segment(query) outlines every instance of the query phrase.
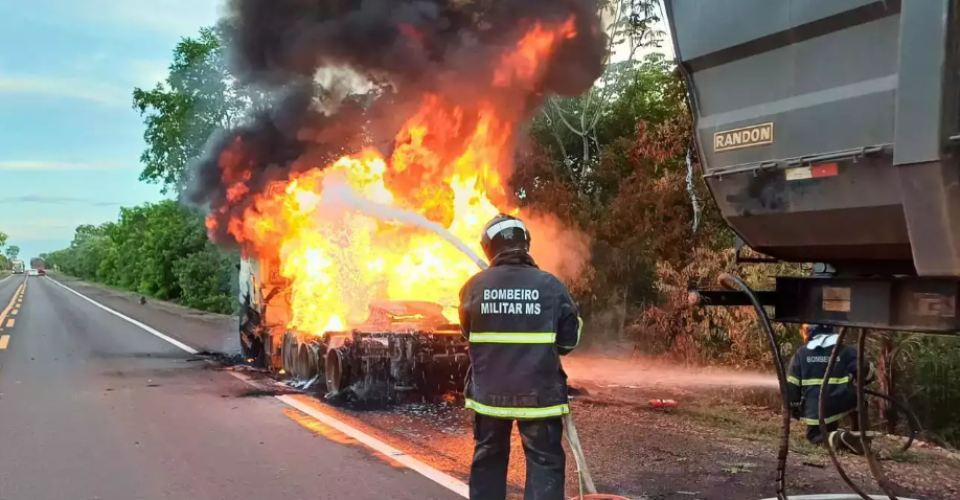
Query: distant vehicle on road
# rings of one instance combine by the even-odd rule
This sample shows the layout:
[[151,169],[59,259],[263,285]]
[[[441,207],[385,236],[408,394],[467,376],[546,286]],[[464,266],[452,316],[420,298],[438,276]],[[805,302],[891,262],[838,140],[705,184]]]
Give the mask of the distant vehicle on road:
[[34,257],[36,258],[32,258],[30,262],[31,270],[36,270],[38,273],[31,273],[34,275],[45,275],[45,260],[39,257]]
[[12,269],[14,274],[24,274],[25,270],[25,263],[20,260],[12,260]]
[[31,269],[28,271],[28,275],[31,276],[39,276],[40,274],[38,270],[36,269]]

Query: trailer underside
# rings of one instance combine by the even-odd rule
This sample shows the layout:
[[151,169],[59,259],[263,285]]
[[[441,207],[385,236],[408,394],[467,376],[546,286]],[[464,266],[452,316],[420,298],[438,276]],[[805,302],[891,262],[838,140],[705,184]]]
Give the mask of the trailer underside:
[[[788,323],[807,323],[884,330],[939,334],[957,334],[960,330],[957,311],[957,297],[960,292],[960,280],[917,277],[857,277],[815,276],[803,277],[777,276],[775,290],[759,290],[756,294],[761,305],[774,308],[773,321]],[[752,304],[747,294],[741,291],[725,290],[690,290],[689,297],[691,305],[717,306],[748,306]]]

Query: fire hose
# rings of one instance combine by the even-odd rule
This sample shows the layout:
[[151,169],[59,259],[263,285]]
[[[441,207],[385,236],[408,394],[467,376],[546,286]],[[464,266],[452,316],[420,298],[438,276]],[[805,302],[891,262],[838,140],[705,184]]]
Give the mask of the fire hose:
[[[724,273],[719,276],[719,282],[724,288],[742,292],[748,297],[756,311],[759,322],[765,331],[776,369],[781,393],[783,418],[778,453],[776,484],[777,500],[787,500],[785,489],[786,460],[789,452],[790,416],[786,376],[781,353],[768,314],[752,289],[745,282],[730,274]],[[898,500],[890,483],[872,452],[867,435],[869,420],[866,404],[866,394],[887,400],[900,411],[907,415],[911,428],[911,434],[900,451],[907,451],[920,429],[919,423],[915,415],[906,404],[887,394],[865,389],[866,357],[865,347],[867,332],[861,329],[858,340],[857,355],[857,407],[860,431],[859,436],[872,475],[889,500]],[[820,429],[829,455],[833,464],[844,481],[858,497],[867,500],[875,500],[881,497],[869,496],[851,480],[837,458],[833,446],[828,443],[825,416],[825,398],[820,397],[818,412]],[[847,332],[845,328],[841,328],[827,364],[826,373],[820,387],[820,394],[826,394],[826,385],[838,358],[840,348]]]
[[785,477],[789,444],[791,415],[787,393],[787,375],[772,326],[765,310],[753,290],[744,282],[738,278],[727,273],[723,273],[719,277],[720,286],[733,290],[738,289],[747,295],[756,310],[758,319],[766,334],[772,354],[781,392],[782,406],[782,415],[781,434],[777,458],[777,472],[775,481],[777,499],[786,500],[785,485]]

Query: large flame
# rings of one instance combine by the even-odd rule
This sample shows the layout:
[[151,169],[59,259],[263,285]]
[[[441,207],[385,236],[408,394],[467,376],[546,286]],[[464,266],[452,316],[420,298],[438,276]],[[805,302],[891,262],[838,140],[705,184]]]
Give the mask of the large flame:
[[[324,186],[348,186],[364,199],[416,212],[445,227],[481,256],[478,238],[484,224],[499,212],[516,213],[516,208],[508,205],[501,172],[510,172],[515,131],[523,112],[482,96],[468,106],[459,105],[437,93],[424,94],[416,111],[406,120],[395,139],[395,147],[389,160],[373,149],[342,157],[331,165],[319,165],[257,196],[242,218],[230,219],[229,232],[252,254],[279,259],[279,273],[291,283],[290,329],[316,334],[340,330],[365,321],[370,303],[377,300],[425,300],[444,305],[448,319],[455,323],[459,288],[479,269],[455,247],[431,232],[382,221],[350,209],[324,204]],[[522,89],[527,94],[534,92],[545,62],[560,41],[575,36],[573,19],[558,25],[534,24],[514,47],[504,51],[492,73],[489,89]],[[228,199],[249,196],[242,169],[241,144],[219,157],[223,178],[229,184]],[[216,224],[212,216],[207,224]]]

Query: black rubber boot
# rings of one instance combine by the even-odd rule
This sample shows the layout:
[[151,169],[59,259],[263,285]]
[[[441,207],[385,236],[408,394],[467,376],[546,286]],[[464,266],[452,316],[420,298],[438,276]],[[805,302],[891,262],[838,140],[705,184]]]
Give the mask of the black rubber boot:
[[830,446],[839,451],[844,451],[862,456],[865,452],[861,440],[860,433],[844,430],[839,430],[831,433],[829,438]]

